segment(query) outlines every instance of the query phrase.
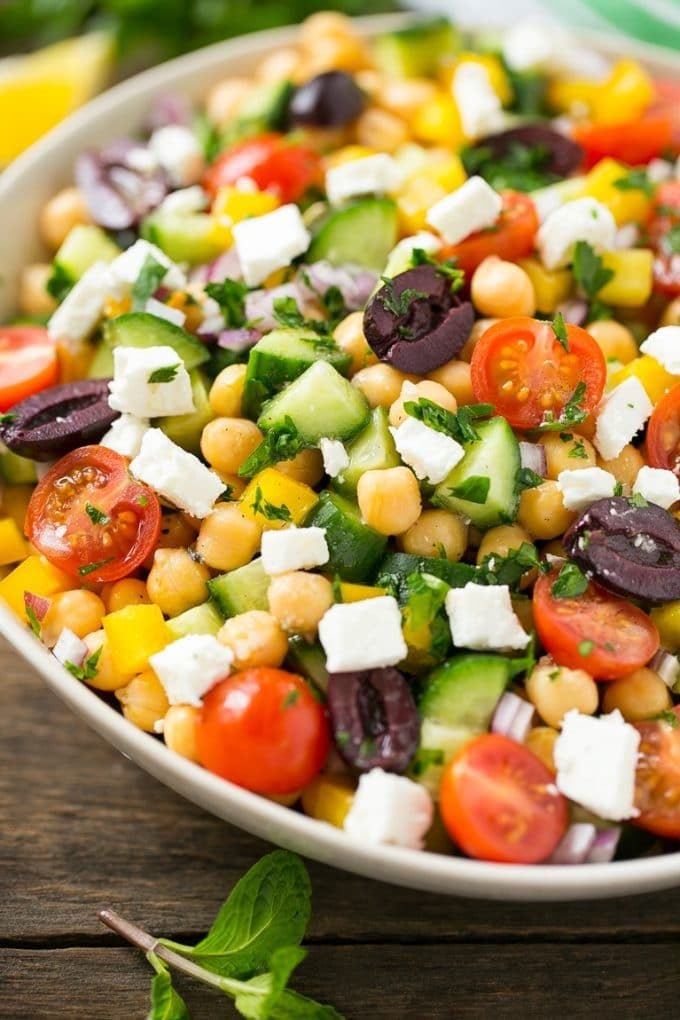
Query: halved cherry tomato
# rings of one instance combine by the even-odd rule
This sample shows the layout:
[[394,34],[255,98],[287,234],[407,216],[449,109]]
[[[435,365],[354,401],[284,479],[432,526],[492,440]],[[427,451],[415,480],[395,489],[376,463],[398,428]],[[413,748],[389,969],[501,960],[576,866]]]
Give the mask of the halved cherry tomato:
[[539,227],[539,221],[534,203],[527,195],[508,190],[502,192],[503,208],[496,225],[486,230],[475,233],[457,244],[445,246],[441,249],[439,257],[443,260],[453,258],[457,259],[457,267],[463,269],[468,281],[481,262],[490,255],[496,255],[505,260],[515,261],[532,253],[534,245],[534,239]]
[[666,718],[641,722],[634,724],[641,736],[636,774],[635,805],[641,813],[634,821],[639,826],[665,838],[680,839],[680,706],[676,706]]
[[4,412],[26,398],[56,383],[58,379],[59,367],[56,347],[44,328],[31,326],[0,326],[0,412]]
[[129,474],[127,460],[119,454],[104,447],[94,445],[79,448],[66,455],[49,470],[34,491],[28,506],[25,523],[25,535],[47,559],[68,574],[87,582],[110,582],[130,575],[157,545],[161,523],[161,509],[156,495],[147,487],[133,480]]
[[440,790],[440,810],[446,828],[454,842],[468,855],[479,859],[509,863],[538,863],[549,857],[565,832],[568,816],[566,800],[556,789],[553,775],[538,757],[526,747],[499,734],[484,734],[466,743],[445,769]]
[[537,428],[549,413],[556,421],[581,382],[585,383],[585,391],[578,405],[589,414],[601,399],[606,379],[606,363],[600,348],[588,332],[574,325],[567,325],[568,351],[558,340],[551,323],[518,316],[502,320],[486,330],[474,348],[471,364],[472,387],[477,400],[494,404],[497,412],[505,417],[514,428],[526,429]]
[[656,252],[654,263],[654,279],[655,289],[671,297],[680,296],[680,254],[676,251],[678,235],[680,231],[680,181],[673,180],[662,182],[658,187],[652,205],[648,227],[650,242]]
[[224,151],[208,169],[203,180],[203,187],[213,196],[220,187],[235,184],[240,178],[251,178],[261,190],[270,191],[278,195],[284,204],[300,199],[310,186],[321,183],[323,179],[320,156],[308,146],[292,142],[285,135],[270,133],[251,138]]
[[266,795],[285,795],[302,789],[317,775],[325,761],[330,743],[329,726],[324,708],[301,677],[279,669],[262,667],[239,672],[217,684],[205,697],[198,730],[198,758],[206,768],[241,787]]
[[533,600],[534,621],[540,641],[559,665],[574,669],[583,669],[597,680],[616,680],[633,672],[647,663],[658,649],[660,641],[657,629],[648,615],[628,601],[607,592],[594,583],[590,583],[586,591],[580,596],[558,598],[552,595],[552,588],[557,576],[557,571],[539,577],[534,587]]
[[589,169],[605,157],[610,157],[633,166],[647,163],[654,158],[661,156],[674,145],[674,127],[672,118],[663,110],[651,110],[640,119],[613,124],[589,124],[576,126],[572,132],[575,141],[581,145],[585,154],[585,168]]
[[649,463],[652,467],[673,470],[680,478],[680,384],[663,397],[655,407],[648,424],[646,439],[646,449]]

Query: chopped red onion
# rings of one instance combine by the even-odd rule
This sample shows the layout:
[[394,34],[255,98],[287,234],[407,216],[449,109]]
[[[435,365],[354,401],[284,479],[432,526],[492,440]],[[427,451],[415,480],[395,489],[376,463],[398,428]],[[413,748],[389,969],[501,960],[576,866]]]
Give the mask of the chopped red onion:
[[248,350],[257,343],[262,336],[260,331],[253,329],[244,328],[242,329],[232,329],[222,330],[217,337],[217,345],[222,348],[238,352]]
[[603,863],[609,863],[613,858],[615,854],[621,834],[621,829],[617,826],[597,830],[594,842],[586,858],[586,862],[590,864]]
[[540,444],[532,443],[522,441],[519,443],[521,466],[532,471],[544,478],[547,471],[547,464],[545,447]]
[[76,182],[83,194],[93,221],[100,226],[115,230],[124,230],[136,225],[145,216],[158,206],[168,192],[168,183],[164,174],[144,158],[148,150],[138,142],[126,139],[111,142],[99,150],[83,150],[76,159],[75,170]]
[[274,315],[274,301],[280,298],[291,297],[299,304],[304,300],[301,288],[295,283],[290,283],[268,290],[259,289],[249,292],[245,298],[245,312],[246,320],[255,326],[262,332],[266,332],[275,328],[280,325]]
[[24,591],[24,602],[26,609],[31,609],[35,615],[38,622],[42,622],[49,609],[51,604],[51,600],[37,595],[31,592]]
[[563,316],[566,323],[581,326],[585,324],[588,313],[588,304],[585,300],[579,299],[574,299],[563,302],[559,305],[557,309]]
[[570,825],[562,839],[546,863],[557,865],[577,865],[586,863],[595,844],[597,836],[597,829],[592,823],[575,823]]
[[63,628],[53,649],[54,656],[64,665],[70,663],[77,667],[81,666],[88,654],[88,646],[73,632],[67,628]]
[[236,249],[233,245],[231,248],[221,254],[207,266],[207,282],[221,282],[227,278],[237,280],[242,280],[242,272]]
[[677,657],[661,647],[648,664],[649,668],[658,674],[664,682],[669,688],[673,688],[675,684],[680,678],[680,663]]
[[145,129],[148,133],[152,133],[160,128],[170,125],[179,125],[188,126],[191,121],[191,106],[187,98],[180,94],[168,94],[157,99],[151,109],[145,123]]
[[498,702],[491,724],[491,732],[506,736],[519,743],[523,743],[530,729],[534,711],[533,705],[512,692],[506,691]]
[[371,295],[378,280],[378,275],[360,267],[336,267],[326,260],[302,266],[298,274],[298,281],[307,300],[316,299],[323,296],[331,287],[338,287],[345,305],[349,311],[362,309]]

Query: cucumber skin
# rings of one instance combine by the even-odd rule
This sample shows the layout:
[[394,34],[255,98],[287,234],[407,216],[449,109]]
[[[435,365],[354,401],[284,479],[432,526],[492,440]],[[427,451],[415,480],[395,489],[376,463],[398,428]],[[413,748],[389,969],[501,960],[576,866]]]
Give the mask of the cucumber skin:
[[177,638],[189,635],[201,635],[205,634],[216,635],[224,620],[212,601],[207,601],[186,611],[179,615],[167,621],[167,626]]
[[301,674],[312,682],[316,688],[325,694],[328,687],[328,674],[324,652],[318,643],[310,644],[302,637],[297,635],[289,639],[289,648],[286,660],[287,665],[296,672]]
[[350,464],[342,473],[331,481],[332,488],[344,495],[354,498],[360,476],[367,470],[392,468],[401,464],[393,439],[388,429],[388,419],[386,410],[380,406],[373,409],[369,423],[352,441],[347,448]]
[[89,267],[99,260],[110,264],[121,252],[119,246],[100,228],[91,224],[79,224],[73,227],[54,256],[54,264],[60,268],[73,283],[77,282]]
[[422,557],[400,552],[389,552],[379,563],[373,583],[377,586],[396,587],[398,600],[403,601],[407,595],[406,582],[409,575],[427,573],[439,578],[453,588],[460,588],[476,577],[476,568],[469,564],[450,561],[444,558]]
[[194,400],[195,410],[187,414],[181,415],[168,416],[158,419],[154,422],[173,442],[194,455],[200,455],[200,444],[202,432],[205,425],[215,417],[209,402],[209,394],[210,384],[200,369],[193,369],[190,373],[192,395]]
[[142,238],[155,244],[174,262],[186,262],[192,265],[199,265],[211,261],[224,252],[224,243],[215,237],[215,227],[213,218],[205,213],[195,213],[190,215],[170,214],[153,214],[145,219],[141,225],[140,234]]
[[337,266],[354,264],[379,273],[383,271],[389,255],[397,240],[398,220],[397,207],[390,198],[371,198],[354,201],[327,212],[311,227],[313,238],[306,257],[308,262],[326,260]]
[[363,523],[358,508],[341,496],[327,491],[321,493],[319,500],[306,519],[305,525],[325,528],[330,557],[323,569],[329,573],[337,574],[345,581],[364,582],[369,578],[383,554],[388,539]]
[[145,312],[131,312],[109,320],[104,327],[104,339],[109,346],[151,347],[163,345],[172,347],[183,361],[187,369],[195,368],[209,360],[210,354],[208,348],[178,326]]
[[262,568],[260,557],[243,566],[212,579],[206,583],[211,597],[224,617],[229,618],[251,610],[262,610],[267,611],[269,607],[267,593],[271,581]]

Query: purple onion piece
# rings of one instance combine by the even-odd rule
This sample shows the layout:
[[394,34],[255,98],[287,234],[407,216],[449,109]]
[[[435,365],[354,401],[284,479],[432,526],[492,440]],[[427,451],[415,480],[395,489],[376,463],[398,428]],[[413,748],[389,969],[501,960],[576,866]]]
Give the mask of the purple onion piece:
[[239,352],[247,350],[254,346],[261,338],[263,334],[257,330],[253,329],[244,328],[242,329],[232,329],[222,330],[217,337],[217,346],[221,348]]
[[617,826],[597,830],[594,842],[586,858],[586,863],[591,864],[604,863],[608,863],[612,861],[615,855],[621,834],[621,829]]
[[363,309],[373,292],[378,281],[378,275],[364,268],[351,266],[337,267],[324,260],[308,265],[301,266],[297,279],[306,300],[317,300],[325,295],[330,288],[337,287],[341,294],[348,312]]
[[125,139],[110,143],[100,150],[85,150],[76,158],[75,171],[76,183],[82,192],[93,220],[98,225],[111,230],[124,230],[136,225],[148,214],[159,205],[169,190],[167,179],[159,169],[141,170],[135,165],[134,152],[146,153],[146,148],[137,143]]
[[235,246],[233,246],[221,254],[206,267],[207,273],[207,282],[221,282],[227,279],[242,280],[242,271]]
[[648,664],[648,667],[659,675],[664,682],[669,688],[673,688],[675,684],[680,678],[680,662],[677,656],[669,652],[665,648],[660,648],[655,654]]
[[547,469],[547,464],[546,451],[544,446],[540,444],[521,441],[519,442],[521,467],[533,471],[543,478],[546,477]]
[[187,98],[181,94],[168,94],[158,98],[153,104],[145,122],[145,131],[150,134],[163,127],[171,125],[189,126],[192,118],[192,108]]
[[597,836],[597,830],[595,826],[589,823],[573,823],[568,829],[551,856],[546,863],[554,865],[578,865],[586,863],[594,847]]
[[531,727],[534,709],[532,705],[512,692],[506,691],[499,700],[491,722],[491,732],[506,736],[519,743],[523,743]]
[[252,291],[246,294],[245,301],[245,312],[246,320],[252,323],[263,333],[281,326],[274,314],[274,303],[277,299],[292,297],[299,306],[302,302],[302,293],[297,283],[289,283],[267,290],[261,289]]
[[588,316],[589,307],[586,301],[579,299],[573,299],[563,302],[558,306],[557,311],[562,314],[565,321],[567,323],[579,326],[584,326],[587,320]]
[[26,399],[13,408],[14,419],[10,422],[0,425],[0,438],[14,453],[40,461],[51,461],[78,447],[97,442],[119,416],[119,412],[112,410],[108,403],[108,378],[65,383],[46,389]]
[[26,591],[24,594],[24,603],[26,608],[32,610],[35,615],[38,622],[42,622],[46,615],[51,605],[51,599],[45,598],[34,593]]

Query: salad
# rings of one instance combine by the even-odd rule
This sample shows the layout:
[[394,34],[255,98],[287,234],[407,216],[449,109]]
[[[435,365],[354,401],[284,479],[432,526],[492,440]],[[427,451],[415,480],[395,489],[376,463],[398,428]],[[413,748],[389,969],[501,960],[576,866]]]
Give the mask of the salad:
[[586,864],[677,849],[680,838],[680,235],[680,82],[654,80],[634,59],[606,60],[561,35],[520,23],[502,38],[464,38],[445,20],[428,21],[365,41],[340,14],[316,14],[301,25],[297,45],[271,53],[247,79],[227,75],[210,90],[201,109],[170,95],[150,111],[143,131],[79,155],[72,184],[45,204],[38,227],[51,261],[24,268],[17,319],[0,328],[1,597],[70,672],[173,751],[230,781],[344,830],[350,839],[510,863]]

